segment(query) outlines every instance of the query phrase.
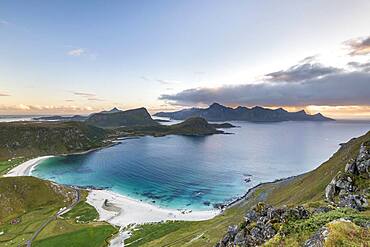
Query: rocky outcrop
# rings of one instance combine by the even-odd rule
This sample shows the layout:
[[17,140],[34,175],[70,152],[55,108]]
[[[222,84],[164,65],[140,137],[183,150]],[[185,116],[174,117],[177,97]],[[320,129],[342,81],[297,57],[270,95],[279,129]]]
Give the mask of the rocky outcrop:
[[259,203],[245,214],[243,223],[238,226],[237,225],[229,226],[228,231],[225,235],[216,245],[216,247],[247,246],[256,246],[264,243],[276,235],[280,223],[283,223],[293,219],[296,220],[309,218],[310,214],[309,211],[302,206],[291,208],[286,207],[278,208],[266,205],[262,203]]
[[366,198],[366,194],[368,194],[368,191],[362,190],[356,184],[356,180],[366,180],[370,178],[370,153],[368,148],[365,143],[360,146],[359,153],[355,160],[345,165],[344,173],[339,172],[332,180],[327,186],[325,190],[325,196],[327,201],[340,207],[347,207],[355,209],[360,211],[364,210],[368,207],[368,203]]
[[329,232],[327,227],[323,227],[318,230],[317,230],[315,234],[313,235],[305,242],[304,247],[323,247],[326,239],[329,233]]

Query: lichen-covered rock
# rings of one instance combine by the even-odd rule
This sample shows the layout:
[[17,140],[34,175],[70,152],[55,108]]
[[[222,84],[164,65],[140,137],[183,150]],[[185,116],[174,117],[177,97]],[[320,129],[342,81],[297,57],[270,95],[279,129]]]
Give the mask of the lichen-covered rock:
[[275,222],[279,224],[287,220],[294,219],[304,219],[309,217],[311,213],[302,206],[300,206],[293,208],[288,208],[285,206],[280,208],[276,208],[262,203],[259,203],[245,214],[245,222],[239,227],[235,226],[230,226],[227,233],[216,246],[218,247],[239,246],[257,246],[262,244],[272,238],[277,234],[277,230],[274,227]]
[[323,247],[324,245],[325,240],[327,237],[329,233],[329,232],[327,227],[322,227],[312,236],[305,242],[304,247]]
[[365,210],[368,205],[367,199],[362,195],[357,195],[349,194],[351,195],[342,196],[340,199],[339,206],[344,207],[349,207],[360,211]]
[[257,212],[254,210],[250,210],[252,211],[248,211],[245,215],[244,220],[245,218],[246,223],[249,223],[257,220]]
[[250,235],[256,244],[256,245],[261,244],[264,242],[265,237],[264,237],[262,229],[258,227],[255,227],[250,230]]
[[233,239],[238,232],[238,226],[236,225],[231,225],[233,226],[229,226],[228,229],[228,233],[232,239]]
[[244,229],[240,231],[235,235],[234,242],[235,245],[241,246],[245,245],[247,240],[246,239],[246,233],[245,229]]
[[331,184],[328,184],[325,190],[325,196],[328,201],[331,202],[334,200],[335,192],[335,185]]
[[348,173],[356,175],[358,174],[357,166],[355,162],[351,162],[353,163],[347,163],[345,167],[345,172]]

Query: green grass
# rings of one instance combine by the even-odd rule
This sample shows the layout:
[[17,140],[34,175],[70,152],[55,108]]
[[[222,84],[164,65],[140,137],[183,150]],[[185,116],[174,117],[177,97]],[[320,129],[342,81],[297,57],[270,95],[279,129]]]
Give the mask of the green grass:
[[68,219],[72,219],[76,222],[85,223],[91,222],[98,219],[99,215],[95,208],[89,204],[83,201],[82,201],[76,205],[73,209],[64,215],[63,214],[63,218]]
[[[47,219],[61,208],[69,204],[71,201],[68,195],[69,189],[61,186],[56,186],[51,183],[50,182],[31,177],[4,177],[0,179],[0,231],[5,232],[0,237],[0,246],[17,246],[24,243],[28,239],[29,239],[38,227]],[[10,222],[15,219],[19,220],[19,223],[15,224],[10,224]]]
[[82,228],[78,230],[50,237],[44,239],[38,240],[33,243],[33,246],[40,247],[99,247],[106,246],[110,237],[118,231],[115,228],[109,225],[101,225],[97,226],[91,226]]
[[26,158],[22,157],[17,157],[19,158],[15,158],[7,160],[0,161],[0,176],[4,175],[5,174],[14,167],[20,164],[25,161],[26,161]]
[[29,239],[30,239],[36,229],[47,219],[53,214],[58,210],[58,209],[45,207],[28,212],[18,216],[21,220],[19,224],[14,225],[10,224],[10,220],[5,221],[0,224],[0,231],[4,232],[4,234],[0,235],[0,246],[18,246],[25,243]]
[[133,232],[132,236],[127,240],[129,241],[125,241],[125,244],[129,244],[133,247],[142,245],[143,243],[152,241],[158,239],[162,237],[183,227],[188,227],[192,224],[191,222],[181,221],[174,221],[174,222],[143,224],[138,227],[135,228],[132,232]]
[[71,203],[73,194],[70,188],[62,186],[56,185],[50,182],[32,177],[2,177],[0,180],[0,194],[1,198],[0,203],[0,222],[8,221],[19,216],[32,211],[45,208],[54,209],[58,209]]
[[352,223],[348,222],[335,222],[328,225],[329,231],[329,235],[327,240],[325,244],[327,247],[348,246],[369,246],[370,240],[370,231],[360,227]]
[[[0,181],[0,232],[4,232],[0,236],[0,246],[18,246],[24,244],[44,222],[57,212],[61,208],[71,204],[73,194],[70,188],[53,184],[47,181],[32,177],[1,177]],[[98,217],[97,211],[93,207],[82,201],[73,209],[65,215],[65,219],[58,219],[53,221],[43,229],[33,245],[48,246],[105,246],[107,239],[117,232],[116,228],[104,222],[91,222]],[[20,220],[18,224],[9,224],[14,219]],[[87,193],[83,191],[81,196],[84,201]],[[79,217],[82,222],[76,224],[76,217]]]
[[282,226],[279,233],[282,237],[276,236],[275,240],[280,239],[277,241],[271,241],[276,245],[277,243],[283,245],[299,245],[304,242],[321,227],[326,225],[332,221],[342,218],[348,219],[354,222],[370,222],[370,217],[354,210],[346,208],[341,208],[343,209],[338,209],[324,213],[316,214],[307,219],[298,220],[294,221],[290,221]]

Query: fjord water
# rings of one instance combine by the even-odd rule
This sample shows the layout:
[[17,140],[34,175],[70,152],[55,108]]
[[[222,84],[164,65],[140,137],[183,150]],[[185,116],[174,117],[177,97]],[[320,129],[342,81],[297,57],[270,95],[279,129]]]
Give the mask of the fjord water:
[[[43,162],[33,170],[32,175],[64,184],[72,185],[102,187],[127,196],[163,207],[178,209],[183,208],[198,210],[211,209],[215,203],[222,203],[242,195],[250,188],[256,184],[299,174],[313,169],[329,158],[339,147],[340,143],[348,141],[352,137],[360,136],[368,131],[370,126],[369,122],[338,122],[296,122],[264,123],[260,124],[240,122],[233,122],[241,128],[227,129],[233,135],[215,135],[203,137],[170,136],[160,137],[146,137],[124,140],[120,144],[107,148],[83,154],[70,155],[51,158]],[[246,183],[244,179],[250,176],[251,182]]]

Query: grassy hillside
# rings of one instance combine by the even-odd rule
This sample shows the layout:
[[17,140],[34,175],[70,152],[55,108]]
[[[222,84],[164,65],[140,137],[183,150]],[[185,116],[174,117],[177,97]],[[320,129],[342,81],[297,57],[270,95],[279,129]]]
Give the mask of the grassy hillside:
[[[133,246],[213,246],[220,240],[227,230],[228,226],[233,225],[237,225],[244,221],[243,218],[246,210],[250,210],[252,206],[262,201],[274,206],[283,205],[294,205],[305,204],[307,207],[316,206],[324,203],[324,191],[326,186],[337,173],[338,171],[343,170],[346,163],[357,155],[362,142],[370,141],[370,131],[363,136],[353,139],[341,147],[331,158],[316,169],[308,173],[287,180],[264,184],[257,187],[248,194],[247,198],[227,210],[221,215],[210,220],[198,222],[169,222],[161,224],[148,224],[141,226],[141,230],[135,231],[133,236],[126,242]],[[267,246],[297,246],[303,242],[296,242],[306,240],[315,230],[333,220],[346,216],[363,221],[370,221],[370,214],[369,210],[360,213],[350,209],[343,210],[339,209],[323,214],[319,215],[306,221],[293,222],[289,227],[296,230],[291,232],[284,241],[275,237]],[[344,231],[362,232],[357,228],[350,228],[346,224],[345,229],[339,229],[338,231]],[[364,242],[370,235],[365,235],[360,241]],[[348,241],[348,236],[340,236],[344,238]]]
[[[15,246],[24,245],[25,241],[31,238],[36,229],[41,225],[61,208],[68,206],[75,199],[74,194],[70,188],[32,177],[2,177],[0,180],[0,233],[0,246]],[[103,222],[96,222],[92,221],[98,216],[96,210],[90,206],[86,206],[84,202],[82,202],[66,215],[64,219],[59,219],[49,224],[33,242],[33,246],[92,246],[90,242],[94,241],[95,246],[105,246],[108,239],[118,230]],[[75,219],[84,219],[82,223]]]
[[45,220],[61,208],[67,206],[73,200],[71,190],[65,187],[56,185],[50,182],[31,177],[16,177],[10,178],[6,177],[0,179],[0,231],[4,233],[0,237],[0,245],[3,246],[6,244],[15,246],[22,243],[27,239],[29,239],[37,228]]
[[105,131],[99,128],[87,125],[80,122],[13,122],[11,123],[0,123],[0,160],[2,160],[14,157],[25,156],[29,157],[34,155],[53,154],[66,153],[82,151],[102,146],[105,135]]
[[291,204],[301,204],[309,202],[318,201],[324,199],[324,190],[334,176],[340,171],[344,171],[345,164],[357,156],[361,144],[370,140],[370,131],[368,133],[358,138],[354,138],[345,144],[341,145],[341,148],[327,161],[314,170],[305,174],[299,176],[285,183],[282,183],[278,185],[271,184],[270,186],[271,192],[267,198],[267,202],[274,205]]

